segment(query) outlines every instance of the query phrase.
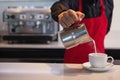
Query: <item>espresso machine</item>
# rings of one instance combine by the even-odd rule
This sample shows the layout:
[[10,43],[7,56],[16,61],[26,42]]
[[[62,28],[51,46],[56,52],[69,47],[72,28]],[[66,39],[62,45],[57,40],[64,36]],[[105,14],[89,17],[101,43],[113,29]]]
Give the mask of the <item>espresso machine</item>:
[[3,36],[3,40],[7,40],[10,43],[49,43],[53,41],[56,41],[58,38],[58,33],[59,27],[58,23],[53,20],[51,16],[51,12],[49,8],[47,7],[38,7],[40,6],[35,7],[31,6],[33,7],[9,7],[5,10],[3,12],[3,23],[4,21],[7,25],[7,34],[4,34]]

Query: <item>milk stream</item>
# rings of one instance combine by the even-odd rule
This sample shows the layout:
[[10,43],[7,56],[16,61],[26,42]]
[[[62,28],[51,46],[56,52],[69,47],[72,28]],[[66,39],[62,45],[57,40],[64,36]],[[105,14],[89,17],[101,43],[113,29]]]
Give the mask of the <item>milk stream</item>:
[[97,56],[97,50],[95,40],[92,39],[93,44],[95,53]]

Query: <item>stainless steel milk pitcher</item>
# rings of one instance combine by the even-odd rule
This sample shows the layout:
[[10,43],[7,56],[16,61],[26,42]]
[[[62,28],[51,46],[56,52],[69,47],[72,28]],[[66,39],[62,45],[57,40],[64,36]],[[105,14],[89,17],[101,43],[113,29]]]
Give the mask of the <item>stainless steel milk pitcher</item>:
[[63,42],[63,44],[65,47],[67,49],[77,46],[77,45],[92,41],[92,39],[89,35],[86,28],[85,24],[78,24],[80,25],[70,27],[68,28],[63,29],[60,33],[60,37],[62,42]]

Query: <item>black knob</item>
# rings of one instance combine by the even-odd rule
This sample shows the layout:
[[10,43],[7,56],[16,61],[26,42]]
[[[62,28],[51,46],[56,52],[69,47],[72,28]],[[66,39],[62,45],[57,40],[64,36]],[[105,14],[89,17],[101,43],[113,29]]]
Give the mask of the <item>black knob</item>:
[[7,15],[7,19],[15,19],[15,15]]
[[15,33],[17,31],[15,30],[17,29],[13,28],[12,27],[11,32]]
[[11,15],[10,17],[11,19],[15,19],[15,15]]

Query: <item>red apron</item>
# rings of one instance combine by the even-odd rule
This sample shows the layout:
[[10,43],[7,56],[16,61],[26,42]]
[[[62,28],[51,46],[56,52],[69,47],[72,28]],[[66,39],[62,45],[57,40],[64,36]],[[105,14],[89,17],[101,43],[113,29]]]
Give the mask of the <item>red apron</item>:
[[[101,10],[101,15],[97,17],[91,18],[84,18],[81,22],[81,23],[85,23],[86,26],[89,34],[94,40],[96,44],[97,52],[105,52],[104,47],[104,39],[106,34],[108,23],[108,21],[106,17],[105,11],[105,7],[103,3],[103,0],[100,0]],[[94,47],[94,46],[93,42],[87,42],[89,43],[80,44],[77,46],[73,48],[69,49],[66,50],[64,57],[64,63],[83,63],[88,61],[88,54],[92,52],[95,52]],[[82,11],[82,0],[79,0],[79,11],[83,12]]]

